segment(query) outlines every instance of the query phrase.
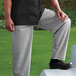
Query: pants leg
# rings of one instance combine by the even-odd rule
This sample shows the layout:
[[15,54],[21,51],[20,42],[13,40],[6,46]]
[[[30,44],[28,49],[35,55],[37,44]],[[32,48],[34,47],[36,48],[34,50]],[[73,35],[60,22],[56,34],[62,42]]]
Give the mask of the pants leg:
[[49,30],[50,31],[53,33],[53,39],[54,37],[53,44],[52,53],[52,57],[50,58],[55,59],[65,60],[66,52],[69,38],[70,31],[71,21],[69,18],[64,21],[62,21],[60,22],[58,17],[56,13],[56,12],[53,11],[45,8],[45,9],[39,21],[39,24],[35,26],[37,27]]
[[30,66],[31,56],[32,44],[33,30],[33,26],[29,26],[25,25],[27,26],[15,26],[15,30],[16,31],[12,32],[12,56],[13,70],[14,76],[30,76]]

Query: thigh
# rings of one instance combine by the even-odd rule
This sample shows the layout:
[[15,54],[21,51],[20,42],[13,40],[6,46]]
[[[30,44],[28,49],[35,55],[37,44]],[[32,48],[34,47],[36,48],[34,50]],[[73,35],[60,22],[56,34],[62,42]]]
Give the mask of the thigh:
[[23,26],[21,25],[19,26],[15,26],[15,30],[16,31],[12,32],[12,47],[13,49],[22,50],[23,47],[24,49],[26,45],[30,45],[30,43],[32,40],[33,30],[33,26],[29,26],[28,24],[28,26],[24,25]]
[[12,36],[13,38],[17,38],[17,40],[20,39],[22,40],[23,38],[23,40],[30,36],[31,34],[32,36],[33,30],[33,25],[29,26],[31,25],[16,25],[18,26],[14,26],[15,30],[16,31],[12,32]]
[[39,21],[38,25],[35,25],[40,28],[49,30],[54,33],[54,32],[60,28],[65,22],[63,20],[61,21],[60,22],[56,12],[52,10],[45,8],[45,9]]

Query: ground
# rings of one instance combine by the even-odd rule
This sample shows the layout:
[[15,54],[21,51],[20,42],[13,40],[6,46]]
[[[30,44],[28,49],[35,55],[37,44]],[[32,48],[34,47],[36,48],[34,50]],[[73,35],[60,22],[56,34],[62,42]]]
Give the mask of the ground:
[[[53,37],[51,32],[44,30],[42,30],[38,31],[34,30],[33,39],[32,51],[31,66],[31,76],[39,76],[43,69],[47,69],[49,68],[48,64],[51,57],[52,51],[52,47]],[[7,31],[8,30],[2,29],[0,29],[0,76],[13,76],[12,67],[12,46],[11,48],[12,42],[12,33]],[[71,29],[69,41],[67,52],[66,58],[65,62],[69,62],[70,60],[70,53],[72,45],[75,45],[76,43],[76,27],[73,26]]]

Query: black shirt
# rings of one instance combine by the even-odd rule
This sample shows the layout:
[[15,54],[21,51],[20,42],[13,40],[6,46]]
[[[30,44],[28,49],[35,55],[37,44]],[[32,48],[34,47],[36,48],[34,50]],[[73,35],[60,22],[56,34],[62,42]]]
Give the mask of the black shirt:
[[15,25],[34,25],[38,24],[38,22],[44,10],[44,8],[42,6],[42,0],[12,0],[12,6],[11,13],[11,17]]

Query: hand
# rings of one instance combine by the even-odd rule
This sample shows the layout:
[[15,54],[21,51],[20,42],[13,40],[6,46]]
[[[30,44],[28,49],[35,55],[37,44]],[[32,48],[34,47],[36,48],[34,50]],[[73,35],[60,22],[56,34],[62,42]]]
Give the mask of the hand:
[[6,20],[5,25],[6,25],[6,29],[11,32],[14,32],[14,24],[11,18],[6,19],[8,18],[4,19]]
[[60,10],[61,11],[57,11],[57,15],[58,15],[60,21],[64,20],[65,21],[68,17],[64,12]]

